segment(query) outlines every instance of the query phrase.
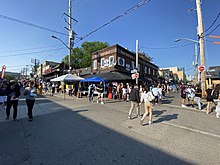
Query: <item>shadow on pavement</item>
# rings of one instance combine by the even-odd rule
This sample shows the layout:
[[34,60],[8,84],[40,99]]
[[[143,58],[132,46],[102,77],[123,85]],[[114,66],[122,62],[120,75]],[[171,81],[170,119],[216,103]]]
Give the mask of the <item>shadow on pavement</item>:
[[[185,165],[190,163],[171,155],[151,146],[147,145],[104,126],[87,117],[82,116],[83,113],[92,113],[85,109],[72,111],[66,110],[52,113],[35,117],[33,122],[28,122],[27,119],[22,119],[18,122],[4,122],[0,123],[0,144],[1,148],[0,153],[0,164],[3,165],[11,165],[9,164],[24,165],[28,164],[37,165],[75,165],[110,165],[114,164],[127,165],[167,164],[180,165]],[[165,115],[154,122],[159,122],[177,119],[177,114]],[[154,111],[158,116],[160,111]],[[61,105],[55,104],[55,107]]]
[[170,121],[178,118],[178,114],[174,114],[170,115],[164,115],[160,116],[160,118],[155,121],[154,122],[154,123],[158,123],[166,121]]

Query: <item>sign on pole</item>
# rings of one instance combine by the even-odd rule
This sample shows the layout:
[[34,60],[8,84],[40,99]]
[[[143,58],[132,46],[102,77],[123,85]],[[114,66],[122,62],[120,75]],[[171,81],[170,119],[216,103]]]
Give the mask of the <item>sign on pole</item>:
[[199,66],[198,70],[201,72],[203,72],[205,69],[205,67],[203,66]]

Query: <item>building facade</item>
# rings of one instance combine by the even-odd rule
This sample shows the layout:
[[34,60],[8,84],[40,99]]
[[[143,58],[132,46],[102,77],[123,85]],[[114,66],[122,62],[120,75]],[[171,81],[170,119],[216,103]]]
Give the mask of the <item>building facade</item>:
[[186,79],[185,71],[184,68],[173,67],[169,67],[167,68],[160,68],[160,71],[164,73],[163,74],[164,78],[168,81],[168,80],[171,81],[171,80],[177,83],[181,83],[180,82],[186,83],[187,80]]
[[130,77],[129,78],[131,79],[131,72],[135,67],[139,74],[139,78],[143,81],[151,81],[155,80],[156,82],[158,75],[158,66],[152,63],[150,57],[149,57],[144,54],[139,54],[138,61],[138,68],[136,68],[136,61],[136,54],[124,48],[119,45],[115,45],[109,47],[93,53],[92,56],[92,62],[91,71],[93,74],[97,74],[109,72],[119,72]]

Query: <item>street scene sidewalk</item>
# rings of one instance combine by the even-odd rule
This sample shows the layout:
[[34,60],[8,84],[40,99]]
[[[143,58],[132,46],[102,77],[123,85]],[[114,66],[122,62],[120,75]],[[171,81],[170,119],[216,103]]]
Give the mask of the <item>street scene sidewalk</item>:
[[[106,100],[105,104],[89,103],[86,97],[80,98],[75,97],[63,99],[62,95],[48,96],[37,99],[34,109],[34,118],[33,122],[29,122],[26,114],[27,110],[24,100],[20,100],[18,117],[19,121],[5,120],[5,114],[1,109],[0,113],[1,117],[0,122],[0,144],[1,148],[0,153],[0,165],[15,165],[63,164],[67,165],[78,164],[174,164],[219,164],[220,160],[219,156],[220,128],[218,127],[219,121],[213,114],[207,115],[203,112],[195,111],[190,109],[171,107],[178,102],[176,94],[171,94],[164,99],[167,104],[155,105],[153,113],[153,125],[147,125],[147,119],[144,123],[144,127],[140,125],[139,118],[135,118],[135,114],[133,114],[133,120],[127,119],[130,103],[116,100]],[[140,111],[143,113],[143,106]]]

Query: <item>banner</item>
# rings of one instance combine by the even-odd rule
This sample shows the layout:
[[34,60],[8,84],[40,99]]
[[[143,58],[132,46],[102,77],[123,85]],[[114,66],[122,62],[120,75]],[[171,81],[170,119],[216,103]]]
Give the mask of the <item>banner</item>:
[[3,64],[2,69],[1,78],[4,78],[4,75],[6,68],[5,64],[4,66]]

